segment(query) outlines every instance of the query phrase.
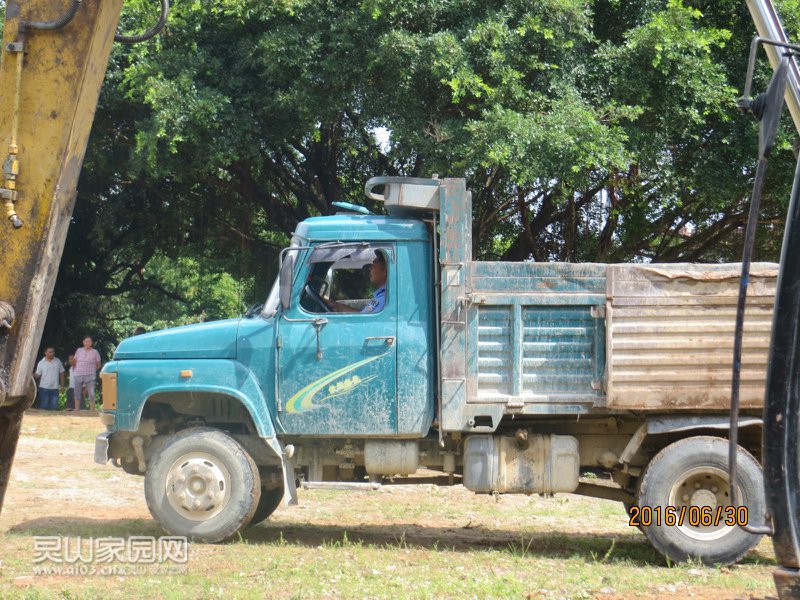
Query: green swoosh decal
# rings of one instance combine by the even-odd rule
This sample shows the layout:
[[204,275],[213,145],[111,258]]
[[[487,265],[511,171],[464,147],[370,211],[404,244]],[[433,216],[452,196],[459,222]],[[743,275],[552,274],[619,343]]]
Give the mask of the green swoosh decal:
[[[358,387],[379,376],[377,375],[374,375],[367,377],[351,387],[340,392],[333,393],[320,399],[319,402],[320,403],[324,402],[330,399],[348,394]],[[308,409],[315,408],[319,405],[317,404],[313,404],[309,403]]]
[[300,390],[289,399],[286,405],[286,409],[287,413],[301,413],[316,408],[312,401],[313,397],[324,387],[340,377],[351,372],[360,367],[386,356],[386,353],[380,355],[368,358],[346,366],[323,377],[307,385]]

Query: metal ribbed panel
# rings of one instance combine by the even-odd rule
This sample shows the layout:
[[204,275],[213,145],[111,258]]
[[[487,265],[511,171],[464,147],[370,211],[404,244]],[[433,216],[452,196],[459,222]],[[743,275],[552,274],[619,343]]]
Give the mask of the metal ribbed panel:
[[512,318],[511,307],[480,307],[478,314],[478,398],[493,398],[512,395],[512,362],[513,358],[512,339]]
[[[616,408],[645,409],[686,408],[727,409],[730,401],[733,343],[736,310],[735,295],[738,288],[737,266],[729,266],[731,277],[722,277],[726,266],[716,265],[706,273],[697,265],[692,273],[679,265],[672,268],[686,270],[675,277],[665,265],[658,269],[614,267],[611,306],[608,316],[609,338],[609,375],[608,406]],[[772,297],[763,293],[774,289],[774,275],[763,270],[764,274],[750,285],[761,293],[748,298],[743,345],[741,380],[742,406],[760,406],[763,400],[772,322]]]
[[[612,351],[612,366],[615,393],[642,397],[651,387],[671,388],[677,402],[680,394],[696,395],[699,389],[706,389],[710,394],[715,387],[726,395],[730,392],[735,307],[712,307],[699,310],[679,309],[664,310],[657,307],[615,308],[613,316]],[[742,369],[742,387],[762,395],[765,383],[765,373],[771,328],[772,310],[761,306],[749,307],[743,342]]]
[[593,343],[596,320],[591,317],[589,306],[551,307],[523,307],[522,396],[594,394],[592,389],[593,371]]
[[599,393],[592,387],[596,382],[598,357],[594,355],[597,340],[602,341],[602,322],[592,317],[590,306],[482,306],[478,307],[477,400],[487,402],[541,402],[593,403]]

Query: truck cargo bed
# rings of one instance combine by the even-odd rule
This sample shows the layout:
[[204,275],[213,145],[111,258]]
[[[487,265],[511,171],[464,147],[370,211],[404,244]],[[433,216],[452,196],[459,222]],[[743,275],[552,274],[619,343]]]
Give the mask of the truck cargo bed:
[[[508,263],[471,261],[465,265],[464,306],[464,327],[451,327],[450,334],[464,336],[466,382],[460,387],[443,381],[450,396],[448,406],[454,406],[452,394],[464,394],[463,402],[474,406],[465,412],[475,414],[476,405],[502,405],[506,414],[549,414],[618,411],[727,410],[730,398],[734,326],[740,271],[739,264],[699,264],[618,265],[551,263]],[[765,263],[753,265],[748,295],[743,352],[741,399],[743,408],[762,407],[778,265]]]

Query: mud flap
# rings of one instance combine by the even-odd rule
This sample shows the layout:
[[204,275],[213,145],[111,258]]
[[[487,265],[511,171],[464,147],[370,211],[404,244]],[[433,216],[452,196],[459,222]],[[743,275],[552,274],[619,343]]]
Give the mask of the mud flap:
[[294,446],[288,445],[281,455],[285,495],[284,493],[284,502],[286,506],[298,505],[297,491],[295,473]]
[[94,462],[101,465],[105,465],[109,459],[109,438],[111,435],[110,431],[96,435],[94,457]]
[[295,473],[294,450],[294,446],[288,445],[284,448],[275,436],[267,438],[262,438],[281,460],[284,490],[284,503],[286,506],[297,505],[298,503]]

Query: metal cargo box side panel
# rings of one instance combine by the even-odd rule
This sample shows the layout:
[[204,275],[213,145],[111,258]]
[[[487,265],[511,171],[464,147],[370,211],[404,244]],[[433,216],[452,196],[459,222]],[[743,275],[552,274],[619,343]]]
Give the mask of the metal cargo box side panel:
[[605,265],[576,265],[561,263],[489,263],[473,262],[470,271],[471,305],[467,324],[468,368],[468,404],[503,404],[509,410],[522,413],[585,412],[603,402],[602,381],[605,365],[605,330],[601,310],[605,300]]
[[[734,329],[740,270],[739,264],[711,265],[674,264],[670,265],[612,265],[608,270],[607,343],[607,404],[609,408],[643,410],[695,409],[729,409]],[[753,264],[748,295],[743,343],[741,391],[741,406],[754,408],[762,406],[763,402],[777,272],[777,264]]]
[[538,306],[515,305],[511,306],[477,306],[476,350],[476,379],[475,394],[469,396],[477,402],[500,402],[589,404],[594,405],[599,395],[604,339],[601,320],[593,318],[590,306]]

